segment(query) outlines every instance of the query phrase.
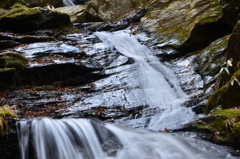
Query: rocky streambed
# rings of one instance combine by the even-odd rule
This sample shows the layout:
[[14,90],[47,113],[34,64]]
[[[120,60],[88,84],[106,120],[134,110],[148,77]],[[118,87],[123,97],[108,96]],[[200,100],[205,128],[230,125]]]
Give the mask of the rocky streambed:
[[[162,15],[180,2],[158,2],[152,1],[142,10],[133,12],[116,21],[102,24],[97,22],[73,23],[76,28],[72,29],[68,22],[64,22],[68,27],[61,30],[46,30],[38,26],[38,30],[22,34],[6,32],[1,32],[1,65],[0,75],[1,84],[0,105],[9,105],[16,110],[19,120],[24,120],[39,117],[66,118],[79,118],[98,119],[107,123],[134,128],[142,128],[171,133],[185,136],[189,136],[231,146],[238,150],[239,115],[238,100],[238,81],[233,79],[238,79],[238,57],[237,53],[230,56],[229,50],[235,51],[232,47],[237,48],[235,41],[238,37],[238,23],[230,36],[232,27],[224,22],[229,15],[225,11],[233,6],[237,7],[238,3],[234,1],[226,3],[223,9],[223,15],[220,19],[220,10],[211,9],[207,12],[201,13],[204,17],[197,17],[195,27],[191,23],[187,24],[191,32],[181,35],[178,28],[173,37],[169,32],[154,30],[156,24],[155,17],[149,16],[156,12],[156,8],[161,8],[162,12],[157,12]],[[179,83],[185,97],[181,105],[181,111],[173,113],[169,108],[153,106],[157,92],[150,94],[144,85],[151,86],[142,78],[148,78],[148,74],[144,74],[139,69],[138,59],[134,56],[129,56],[114,45],[101,39],[98,33],[103,31],[112,32],[113,35],[123,34],[135,39],[140,45],[134,44],[128,49],[147,46],[148,50],[143,51],[152,53],[151,58],[147,57],[142,58],[154,68],[163,74],[167,82],[177,92],[175,83]],[[16,119],[6,118],[9,122],[9,140],[2,138],[3,144],[0,151],[3,158],[19,158],[18,147],[15,124]],[[226,68],[226,61],[233,57],[233,66],[229,67],[229,75],[223,72],[218,79],[216,76],[222,68]],[[220,112],[205,117],[204,113],[208,113],[221,104],[224,109],[229,108],[233,109]],[[219,7],[217,2],[208,2],[201,4],[194,1],[195,7]],[[220,98],[229,99],[229,95],[233,97],[229,105]],[[94,20],[99,21],[107,20],[107,16],[99,14],[100,20]],[[215,17],[210,21],[203,21],[208,17]],[[89,18],[90,11],[86,10],[85,16]],[[171,110],[180,109],[170,104]],[[193,12],[194,4],[191,9],[188,8],[189,14]],[[209,30],[202,35],[199,30]],[[158,63],[162,62],[164,67],[159,68]],[[171,70],[176,78],[171,75],[167,68]],[[177,98],[181,99],[182,94],[176,94]],[[218,26],[222,29],[218,30],[211,29]],[[161,91],[165,89],[157,86],[157,90]],[[177,24],[169,23],[168,28]],[[16,28],[11,28],[14,32],[18,32]],[[52,11],[42,11],[47,14]],[[209,36],[209,41],[203,40]],[[162,119],[166,115],[168,120]],[[210,30],[212,35],[207,35]],[[234,18],[230,22],[236,22]],[[224,89],[218,89],[223,85]],[[165,4],[166,10],[162,9]],[[163,17],[162,22],[167,19]],[[231,154],[236,155],[237,151]],[[20,58],[19,54],[24,56]]]

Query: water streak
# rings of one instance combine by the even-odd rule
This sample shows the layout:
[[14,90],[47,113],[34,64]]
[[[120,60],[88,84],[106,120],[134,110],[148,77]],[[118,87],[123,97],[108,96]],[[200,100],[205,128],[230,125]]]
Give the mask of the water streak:
[[157,107],[164,111],[154,116],[150,123],[149,128],[155,130],[164,129],[165,127],[169,128],[173,128],[189,121],[193,120],[196,116],[189,108],[185,108],[182,103],[187,100],[187,95],[182,91],[178,82],[172,71],[160,62],[159,60],[148,47],[139,43],[135,37],[127,33],[121,31],[113,33],[101,32],[95,33],[102,41],[108,45],[117,49],[118,51],[126,56],[133,58],[138,66],[137,72],[139,77],[135,80],[139,80],[142,88],[144,90],[149,107],[153,108]]

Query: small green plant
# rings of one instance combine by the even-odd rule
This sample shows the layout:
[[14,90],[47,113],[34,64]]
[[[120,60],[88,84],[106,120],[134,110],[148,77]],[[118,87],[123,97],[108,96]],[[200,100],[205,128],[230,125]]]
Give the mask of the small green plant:
[[219,106],[213,109],[208,113],[211,114],[220,110],[222,110],[222,106],[220,104]]
[[[218,78],[223,72],[224,71],[229,75],[230,75],[229,68],[230,67],[232,67],[232,63],[233,59],[231,58],[228,60],[226,60],[228,61],[223,64],[227,66],[222,67],[219,72],[215,77],[216,78]],[[234,84],[234,82],[238,82],[237,83],[240,87],[240,82],[237,78],[236,76],[232,76],[232,79],[230,84],[231,84],[232,87]],[[237,67],[239,67],[239,63],[240,64],[238,61]]]
[[7,116],[16,118],[17,116],[15,112],[10,106],[6,105],[2,106],[0,108],[0,132],[2,136],[5,130],[6,132],[8,124],[7,121],[3,120],[5,119],[3,118]]
[[227,66],[222,67],[219,72],[215,77],[216,78],[218,78],[223,72],[224,71],[229,75],[230,74],[229,70],[229,66],[232,66],[232,63],[233,59],[231,58],[228,60],[226,60],[228,61],[223,64]]
[[235,81],[237,82],[240,87],[240,81],[236,78],[238,77],[234,76],[233,77],[231,81],[231,86],[233,86]]
[[4,53],[1,55],[0,56],[0,68],[14,68],[18,71],[22,70],[27,67],[26,66],[26,65],[28,61],[23,55],[16,52],[7,52],[9,53]]

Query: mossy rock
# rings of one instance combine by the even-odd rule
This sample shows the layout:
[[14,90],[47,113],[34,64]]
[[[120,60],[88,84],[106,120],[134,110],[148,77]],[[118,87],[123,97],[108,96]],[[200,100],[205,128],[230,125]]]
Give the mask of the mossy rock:
[[17,116],[13,110],[12,108],[7,105],[3,106],[1,106],[0,109],[0,134],[4,135],[3,134],[5,130],[6,132],[7,128],[7,124],[8,125],[7,121],[4,120],[5,117],[12,117],[16,118]]
[[199,69],[200,74],[204,77],[209,76],[215,76],[220,70],[223,65],[226,61],[226,51],[230,35],[223,37],[213,42],[207,47],[200,52],[198,57],[194,60],[198,63]]
[[152,7],[141,20],[141,25],[143,29],[155,35],[157,40],[158,40],[158,44],[163,44],[163,46],[170,46],[181,51],[182,53],[186,53],[193,52],[197,50],[202,49],[209,45],[210,43],[219,38],[231,33],[232,27],[229,26],[221,21],[223,15],[222,8],[218,0],[180,0],[176,1],[166,1],[165,4],[163,3],[156,8]]
[[[104,22],[114,21],[118,19],[121,16],[132,11],[142,9],[147,3],[147,1],[145,0],[123,0],[119,1],[113,0],[92,0],[87,4],[88,6],[88,16],[93,17],[99,17],[99,20],[106,21]],[[96,20],[95,21],[96,23]]]
[[14,68],[18,71],[20,71],[24,69],[25,67],[26,69],[26,65],[28,61],[23,55],[16,52],[6,52],[8,53],[3,53],[0,58],[0,68]]
[[54,9],[54,11],[62,12],[60,13],[65,13],[69,15],[72,23],[83,23],[88,21],[86,17],[87,12],[86,8],[87,10],[87,5],[77,5],[73,6],[61,7]]
[[218,90],[212,95],[208,98],[208,103],[206,109],[206,113],[208,113],[213,109],[218,106],[221,105],[223,109],[226,109],[240,106],[240,86],[238,82],[234,81],[234,78],[236,78],[240,80],[240,70],[236,72],[235,72],[228,82]]
[[14,8],[9,10],[0,16],[0,29],[1,29],[5,31],[21,32],[19,33],[32,31],[40,29],[46,29],[57,28],[65,26],[69,26],[73,25],[71,24],[69,16],[66,14],[52,11],[40,8],[30,8],[22,6],[23,7]]
[[230,146],[237,148],[239,148],[240,140],[240,110],[238,109],[234,110],[226,109],[225,110],[221,110],[213,113],[212,117],[214,117],[211,121],[207,123],[203,123],[199,122],[193,125],[194,128],[197,129],[202,130],[206,130],[212,132],[214,135],[213,139],[212,139],[215,143],[222,144]]
[[[231,59],[233,59],[232,64],[233,66],[229,68],[230,73],[231,75],[239,69],[239,65],[238,64],[240,61],[240,20],[236,25],[233,30],[233,32],[229,40],[227,54],[227,59],[233,58]],[[227,76],[225,77],[226,79],[224,80],[229,80],[231,76]]]

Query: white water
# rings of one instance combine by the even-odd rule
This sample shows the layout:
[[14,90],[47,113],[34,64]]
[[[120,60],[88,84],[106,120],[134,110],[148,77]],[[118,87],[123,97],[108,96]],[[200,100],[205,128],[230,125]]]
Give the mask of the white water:
[[[226,148],[190,138],[175,137],[167,134],[140,130],[136,130],[118,127],[110,124],[104,124],[97,121],[92,121],[85,119],[66,119],[56,120],[48,118],[37,118],[30,121],[20,121],[18,124],[18,131],[20,147],[21,147],[22,159],[34,158],[41,159],[236,159],[228,153]],[[137,66],[138,78],[135,78],[142,84],[142,88],[146,95],[150,108],[158,107],[164,111],[154,116],[150,123],[150,129],[158,130],[166,127],[171,128],[188,121],[191,121],[195,116],[193,112],[189,109],[185,108],[180,105],[188,98],[181,89],[176,79],[171,71],[158,61],[158,60],[148,48],[140,44],[134,37],[122,32],[118,32],[114,34],[102,32],[96,34],[103,42],[115,48],[123,54],[134,59]]]
[[135,37],[121,31],[113,33],[101,32],[95,34],[105,43],[110,46],[115,47],[118,51],[126,56],[130,57],[134,59],[138,66],[137,73],[138,71],[138,78],[135,80],[139,80],[139,81],[144,92],[145,92],[146,98],[149,102],[149,107],[153,108],[157,107],[163,111],[153,117],[149,125],[149,129],[160,130],[166,128],[175,128],[178,126],[193,120],[196,116],[191,110],[191,109],[183,107],[182,103],[187,100],[187,95],[182,91],[178,82],[172,71],[162,64],[156,56],[154,56],[153,52],[145,46],[140,44]]
[[[185,139],[172,136],[162,133],[151,132],[122,128],[108,124],[103,125],[102,123],[94,122],[93,123],[86,119],[66,119],[56,120],[48,118],[43,118],[41,119],[34,119],[28,122],[22,121],[18,127],[19,141],[21,145],[22,155],[22,159],[26,159],[36,155],[38,159],[228,159],[232,158],[225,148],[201,141],[193,139]],[[33,154],[36,150],[36,153],[29,157],[27,152],[31,149]]]
[[75,0],[63,0],[64,7],[65,6],[74,6],[75,4],[74,5]]

